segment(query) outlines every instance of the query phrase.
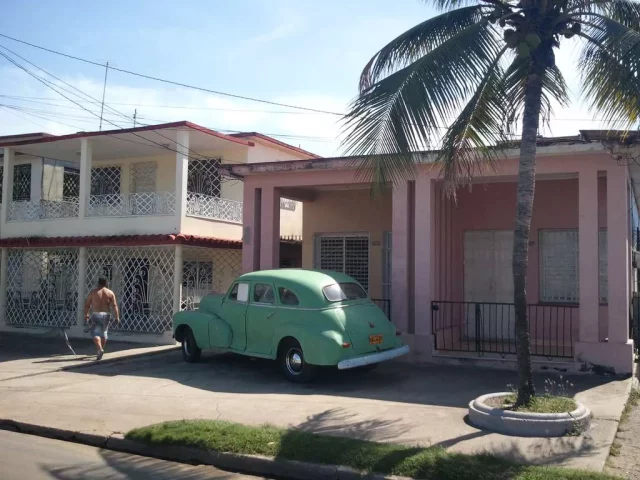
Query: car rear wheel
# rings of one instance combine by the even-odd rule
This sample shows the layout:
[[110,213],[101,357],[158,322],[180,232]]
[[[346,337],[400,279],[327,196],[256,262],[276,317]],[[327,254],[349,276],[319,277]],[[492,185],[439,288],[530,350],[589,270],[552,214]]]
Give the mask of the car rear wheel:
[[197,362],[200,358],[202,350],[198,347],[192,332],[190,329],[187,329],[183,336],[182,345],[182,350],[183,358],[186,362],[191,363]]
[[278,361],[280,368],[285,377],[290,381],[298,383],[306,383],[311,381],[314,377],[316,373],[316,368],[305,361],[304,353],[298,341],[292,339],[283,343],[279,350]]

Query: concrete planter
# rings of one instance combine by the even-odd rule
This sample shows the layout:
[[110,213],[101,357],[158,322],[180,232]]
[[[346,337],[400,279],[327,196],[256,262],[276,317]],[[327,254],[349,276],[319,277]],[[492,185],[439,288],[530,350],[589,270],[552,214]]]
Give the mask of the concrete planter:
[[519,412],[492,407],[486,403],[489,399],[507,396],[511,392],[502,392],[483,395],[469,403],[469,421],[477,427],[508,435],[527,437],[557,437],[585,431],[589,428],[591,420],[591,411],[579,402],[575,411],[564,413],[539,413]]

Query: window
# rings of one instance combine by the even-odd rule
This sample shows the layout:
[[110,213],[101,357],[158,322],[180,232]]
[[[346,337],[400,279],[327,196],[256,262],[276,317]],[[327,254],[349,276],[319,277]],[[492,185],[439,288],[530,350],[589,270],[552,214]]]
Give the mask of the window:
[[297,296],[289,289],[283,287],[279,287],[278,290],[281,305],[294,306],[299,305],[299,301]]
[[63,174],[63,198],[65,200],[79,197],[79,181],[80,179],[79,170],[67,167],[64,167]]
[[236,283],[233,287],[229,295],[229,299],[240,302],[248,302],[249,287],[249,283]]
[[369,285],[369,238],[365,235],[318,235],[316,238],[315,267],[324,270],[329,270],[344,273],[354,278],[367,290]]
[[109,195],[120,194],[121,178],[121,167],[117,166],[111,166],[109,167],[95,167],[91,169],[91,186],[90,195]]
[[345,300],[353,300],[367,298],[366,292],[356,283],[340,283],[338,284],[334,284],[323,288],[323,292],[328,301],[333,302]]
[[31,163],[27,164],[15,165],[13,175],[13,201],[31,201]]
[[[539,236],[540,252],[540,281],[541,287],[540,300],[544,302],[569,303],[579,303],[579,252],[578,229],[571,230],[540,230]],[[607,230],[599,230],[599,303],[607,303],[608,276],[607,271]]]
[[220,198],[221,194],[221,176],[219,171],[219,167],[221,162],[220,158],[190,160],[188,165],[187,184],[187,190],[191,193],[201,194],[212,197]]
[[273,287],[270,285],[257,283],[254,287],[254,294],[253,301],[257,303],[266,303],[271,304],[275,303],[275,299]]

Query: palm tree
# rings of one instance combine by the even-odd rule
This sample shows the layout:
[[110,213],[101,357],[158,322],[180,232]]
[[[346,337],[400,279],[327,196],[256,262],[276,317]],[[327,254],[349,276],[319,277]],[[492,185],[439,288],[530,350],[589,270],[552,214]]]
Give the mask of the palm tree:
[[529,237],[535,186],[536,141],[541,121],[549,120],[554,102],[564,107],[570,102],[564,77],[556,64],[554,50],[572,42],[581,43],[582,51],[577,67],[581,76],[582,92],[591,110],[613,125],[627,129],[640,119],[640,3],[630,0],[428,0],[442,13],[419,24],[398,37],[374,55],[361,74],[359,95],[344,120],[348,133],[344,144],[351,155],[366,156],[359,167],[378,186],[406,179],[415,174],[415,159],[411,154],[439,141],[442,145],[437,158],[449,193],[455,195],[455,187],[469,180],[480,165],[495,161],[507,145],[513,146],[513,132],[521,125],[519,168],[513,252],[513,273],[518,365],[518,404],[527,404],[535,393],[531,369],[527,311],[526,283]]

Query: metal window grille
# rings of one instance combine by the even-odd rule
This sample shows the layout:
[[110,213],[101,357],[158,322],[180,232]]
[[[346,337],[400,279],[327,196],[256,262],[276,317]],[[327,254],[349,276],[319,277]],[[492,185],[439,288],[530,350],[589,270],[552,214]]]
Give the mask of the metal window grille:
[[564,302],[575,303],[579,302],[578,243],[578,230],[540,230],[541,287],[541,302]]
[[157,162],[144,162],[142,163],[135,163],[131,165],[130,174],[130,191],[135,193],[148,192],[156,192],[156,180]]
[[391,299],[391,283],[392,241],[392,232],[383,232],[383,256],[382,287],[383,299]]
[[315,267],[324,270],[329,270],[341,272],[351,276],[359,282],[368,292],[369,284],[369,240],[368,236],[356,235],[346,235],[342,236],[328,235],[320,235],[316,237],[316,256]]
[[192,310],[198,306],[202,297],[210,293],[225,293],[241,271],[242,250],[195,248],[197,247],[185,247],[183,251],[183,275],[181,309],[186,310]]
[[188,192],[204,195],[217,198],[221,197],[221,176],[219,170],[221,162],[221,158],[206,159],[190,160],[188,164],[187,187]]
[[90,193],[92,196],[96,195],[111,195],[120,193],[121,183],[121,166],[106,166],[104,167],[93,167],[91,170],[91,188]]
[[15,165],[13,173],[13,201],[30,201],[31,197],[31,163],[27,164]]
[[8,255],[6,324],[26,326],[67,327],[76,323],[78,282],[78,249],[61,249],[39,250],[10,249]]
[[171,330],[173,307],[173,288],[175,249],[173,246],[157,246],[155,247],[108,247],[87,249],[87,268],[86,283],[87,291],[95,287],[99,278],[104,275],[109,281],[109,286],[114,292],[118,301],[121,321],[119,325],[112,325],[111,329],[126,331],[152,333],[161,333]]
[[213,197],[203,194],[188,192],[187,197],[187,207],[186,209],[187,215],[213,219],[217,219],[234,223],[242,223],[243,215],[243,206],[242,202],[223,198]]
[[79,195],[80,174],[79,170],[67,167],[64,167],[63,176],[63,200],[77,199]]

